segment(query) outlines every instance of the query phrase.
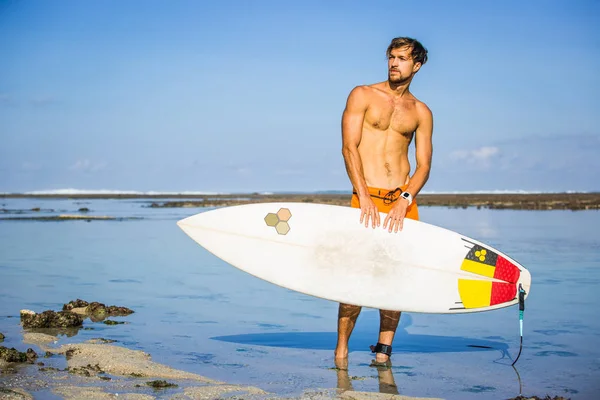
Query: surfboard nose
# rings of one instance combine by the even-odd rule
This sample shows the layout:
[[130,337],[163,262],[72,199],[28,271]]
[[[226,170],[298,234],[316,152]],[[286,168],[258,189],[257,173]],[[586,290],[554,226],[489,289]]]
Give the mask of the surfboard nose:
[[178,226],[185,231],[187,227],[188,228],[194,226],[201,226],[206,225],[207,216],[212,212],[208,211],[203,211],[205,212],[198,213],[177,221]]
[[194,225],[197,224],[198,220],[198,214],[177,221],[177,226],[184,232],[189,235]]

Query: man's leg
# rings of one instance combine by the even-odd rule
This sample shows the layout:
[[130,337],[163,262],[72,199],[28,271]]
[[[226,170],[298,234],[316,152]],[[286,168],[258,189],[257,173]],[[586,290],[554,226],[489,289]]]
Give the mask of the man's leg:
[[[394,336],[397,329],[401,314],[402,313],[398,311],[394,311],[380,310],[380,322],[379,343],[391,346],[392,345]],[[386,354],[380,353],[376,353],[376,362],[381,362],[382,363],[386,362],[389,358]]]
[[[380,322],[379,343],[391,346],[400,320],[401,312],[397,311],[380,310]],[[412,205],[408,208],[407,213],[405,218],[416,220],[419,220],[418,207],[415,200]],[[382,353],[376,353],[376,363],[384,363],[389,360],[389,356]],[[383,206],[379,210],[387,213],[391,207],[391,205]],[[406,185],[401,188],[401,190],[406,190]]]
[[348,355],[348,344],[350,336],[354,328],[357,319],[361,311],[361,307],[357,306],[340,303],[338,315],[338,336],[337,345],[335,351],[335,358],[346,358]]

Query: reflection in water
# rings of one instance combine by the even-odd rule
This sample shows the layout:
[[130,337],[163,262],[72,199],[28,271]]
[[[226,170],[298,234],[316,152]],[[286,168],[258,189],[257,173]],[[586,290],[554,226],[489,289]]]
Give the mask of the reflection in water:
[[399,394],[397,386],[395,382],[394,377],[392,371],[392,363],[389,358],[385,363],[379,363],[374,360],[370,366],[377,368],[378,372],[379,389],[380,393],[393,394]]
[[[392,366],[391,359],[383,363],[377,363],[374,359],[370,366],[376,368],[378,372],[379,392],[386,394],[399,394],[392,370]],[[348,359],[334,359],[337,373],[337,389],[342,392],[347,391],[354,391],[348,371]]]
[[24,329],[25,332],[36,333],[40,333],[51,336],[57,337],[61,336],[72,337],[76,336],[80,330],[85,329],[83,326],[76,326],[78,327],[60,328],[30,328]]

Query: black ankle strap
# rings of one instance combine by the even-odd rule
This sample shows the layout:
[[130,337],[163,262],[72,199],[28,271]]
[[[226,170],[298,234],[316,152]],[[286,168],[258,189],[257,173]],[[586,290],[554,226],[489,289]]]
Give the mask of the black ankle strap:
[[372,353],[380,353],[385,354],[389,357],[392,353],[392,346],[390,345],[386,345],[378,342],[376,346],[371,345],[370,348]]

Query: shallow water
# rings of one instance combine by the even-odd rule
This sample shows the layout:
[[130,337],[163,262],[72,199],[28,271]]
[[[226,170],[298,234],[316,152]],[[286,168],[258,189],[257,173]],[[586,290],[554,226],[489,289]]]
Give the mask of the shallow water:
[[[198,246],[176,226],[175,221],[205,209],[156,209],[144,207],[157,200],[102,200],[0,199],[0,208],[12,210],[43,209],[18,216],[48,215],[77,212],[82,206],[90,209],[89,214],[143,218],[123,221],[0,221],[0,331],[8,337],[2,345],[24,349],[17,313],[24,308],[39,312],[49,309],[60,310],[62,304],[77,298],[130,307],[137,313],[119,319],[129,324],[110,326],[87,321],[75,337],[60,336],[59,344],[99,337],[118,340],[120,344],[152,354],[154,361],[219,380],[257,386],[267,391],[288,396],[300,395],[305,389],[353,386],[354,391],[387,391],[385,383],[393,379],[402,395],[456,399],[508,398],[520,394],[544,396],[548,394],[584,399],[597,397],[600,374],[600,333],[598,285],[600,281],[600,213],[596,211],[528,211],[421,208],[421,220],[476,238],[512,256],[531,271],[533,282],[525,313],[524,351],[516,367],[523,387],[510,365],[519,348],[518,311],[515,307],[484,313],[457,315],[404,314],[394,344],[392,376],[369,366],[372,356],[367,348],[377,340],[378,311],[364,308],[351,339],[348,376],[333,369],[337,304],[276,287],[235,269]],[[4,213],[0,217],[17,215]]]

